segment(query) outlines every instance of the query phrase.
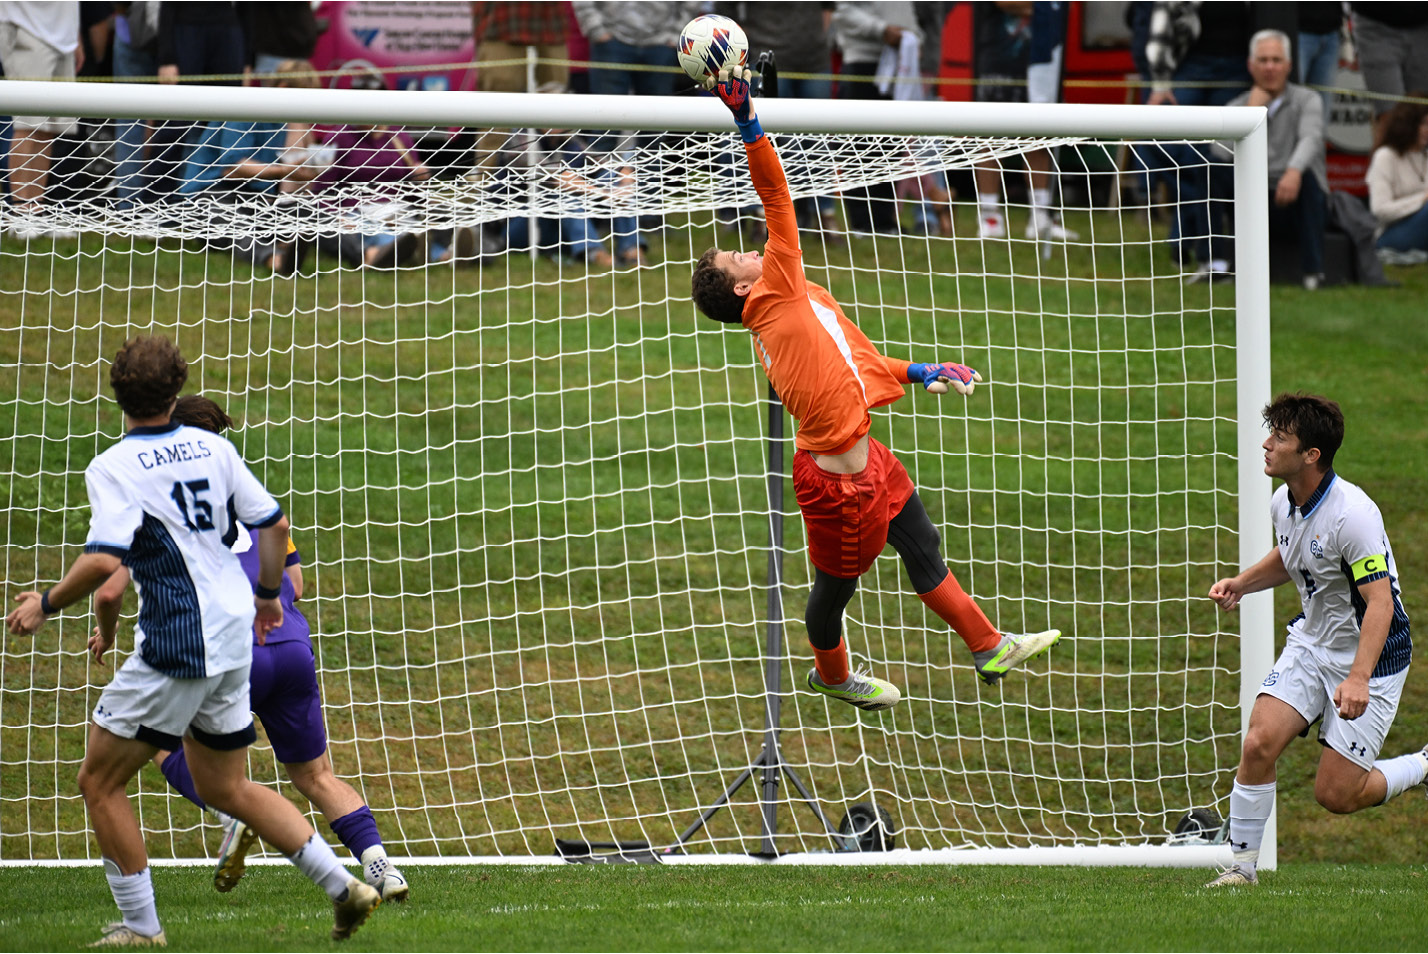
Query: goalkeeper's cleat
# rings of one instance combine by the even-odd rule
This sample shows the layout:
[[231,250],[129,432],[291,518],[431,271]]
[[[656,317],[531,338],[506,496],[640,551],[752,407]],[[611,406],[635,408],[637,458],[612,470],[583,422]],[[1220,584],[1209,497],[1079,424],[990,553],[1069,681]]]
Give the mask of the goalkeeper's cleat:
[[884,710],[893,707],[900,699],[900,691],[892,683],[876,678],[865,672],[854,673],[844,682],[832,687],[825,683],[815,667],[808,675],[808,685],[814,691],[865,710],[874,711]]
[[1025,228],[1025,237],[1032,240],[1053,241],[1073,241],[1079,238],[1079,233],[1067,228],[1055,218],[1050,216],[1043,218],[1034,215]]
[[990,685],[1004,677],[1010,669],[1042,654],[1058,642],[1061,635],[1059,629],[1030,634],[1003,634],[1000,643],[992,649],[973,653],[975,668],[982,681]]
[[1220,872],[1217,877],[1206,883],[1203,887],[1210,888],[1237,887],[1245,887],[1257,885],[1258,881],[1256,870],[1254,866],[1237,862]]
[[333,901],[334,915],[334,926],[330,935],[333,940],[343,940],[351,936],[367,919],[370,914],[381,902],[381,895],[376,889],[354,878],[349,878],[346,886],[346,890],[341,898]]
[[224,823],[224,833],[213,877],[214,888],[223,894],[234,889],[245,872],[245,857],[258,839],[257,833],[238,818],[228,817]]
[[365,881],[379,892],[383,901],[401,903],[407,900],[409,893],[409,885],[404,876],[389,860],[382,846],[374,845],[365,850],[361,858],[361,863]]
[[108,924],[102,937],[98,940],[87,945],[88,948],[129,947],[167,947],[166,935],[162,929],[155,935],[145,935],[128,926],[121,921]]

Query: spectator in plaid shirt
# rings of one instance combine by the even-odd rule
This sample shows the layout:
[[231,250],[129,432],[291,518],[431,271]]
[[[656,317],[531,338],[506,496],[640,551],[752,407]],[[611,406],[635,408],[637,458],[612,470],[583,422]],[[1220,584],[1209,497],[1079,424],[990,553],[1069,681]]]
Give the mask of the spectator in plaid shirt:
[[[495,92],[528,92],[526,63],[527,47],[536,46],[537,56],[535,82],[537,87],[550,83],[565,85],[568,81],[566,15],[562,4],[545,2],[481,2],[471,2],[479,90]],[[484,64],[509,60],[522,61],[506,65],[489,66]]]
[[[482,2],[471,2],[479,90],[490,92],[535,92],[527,87],[527,47],[535,46],[537,55],[535,82],[538,88],[551,84],[565,85],[568,81],[567,50],[567,15],[563,4],[546,2]],[[506,137],[504,133],[491,131],[483,134],[477,144],[477,166],[489,170]]]

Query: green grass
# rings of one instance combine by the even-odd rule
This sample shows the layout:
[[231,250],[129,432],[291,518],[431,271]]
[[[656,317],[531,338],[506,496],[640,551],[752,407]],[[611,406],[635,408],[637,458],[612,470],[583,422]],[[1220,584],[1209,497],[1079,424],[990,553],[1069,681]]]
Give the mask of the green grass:
[[[311,573],[313,620],[336,768],[363,790],[396,854],[549,853],[551,836],[669,840],[760,751],[762,723],[764,386],[745,336],[696,320],[686,300],[689,261],[715,238],[710,227],[674,225],[650,270],[602,276],[513,257],[496,267],[389,274],[325,270],[321,281],[261,278],[224,258],[88,236],[47,256],[0,256],[0,365],[15,373],[0,401],[0,459],[10,476],[0,549],[7,592],[54,578],[85,537],[82,466],[121,429],[104,385],[108,356],[133,332],[170,332],[193,360],[192,388],[220,398],[243,424],[233,438],[292,515]],[[1100,211],[1071,222],[1099,244],[1042,263],[1031,249],[986,250],[977,242],[864,241],[810,256],[810,268],[887,353],[968,360],[989,378],[970,403],[910,394],[875,424],[912,471],[960,580],[1006,629],[1058,624],[1070,637],[1046,664],[991,695],[974,685],[961,643],[924,615],[891,555],[878,563],[852,607],[849,642],[902,684],[910,701],[885,717],[858,716],[790,691],[783,699],[784,749],[836,822],[846,804],[873,798],[893,809],[906,845],[1041,844],[1056,838],[1156,841],[1186,809],[1223,800],[1237,755],[1237,643],[1201,594],[1234,564],[1234,351],[1228,289],[1181,286],[1140,223]],[[1402,269],[1403,289],[1274,290],[1274,385],[1325,391],[1344,402],[1350,427],[1339,470],[1379,500],[1393,536],[1410,614],[1425,603],[1426,545],[1408,530],[1422,524],[1427,334],[1419,318],[1428,280]],[[0,638],[0,858],[93,856],[73,781],[86,715],[108,674],[83,662],[88,621],[76,613],[32,641]],[[1352,820],[1332,818],[1312,804],[1313,745],[1299,744],[1283,767],[1281,844],[1285,859],[1417,860],[1409,799]],[[146,771],[139,800],[156,856],[211,853],[213,832]],[[759,809],[748,786],[695,843],[695,850],[755,850]],[[786,488],[785,613],[799,617],[808,577],[791,488]],[[1417,748],[1428,735],[1424,691],[1412,677],[1387,752]],[[780,850],[827,847],[806,810],[781,809]],[[790,623],[784,686],[796,686],[808,663],[800,624]],[[256,749],[254,777],[277,779],[268,749]]]
[[[410,869],[413,901],[401,906],[384,904],[342,949],[351,951],[512,950],[632,951],[671,950],[786,951],[856,949],[900,950],[1195,951],[1418,950],[1428,922],[1423,900],[1428,868],[1420,865],[1291,865],[1268,874],[1257,889],[1212,893],[1201,888],[1206,872],[1181,870],[952,867],[873,868],[469,867]],[[254,869],[232,895],[216,895],[203,868],[155,868],[154,883],[170,947],[182,950],[324,950],[340,946],[329,940],[330,910],[319,892],[287,867]],[[98,870],[0,869],[0,932],[12,950],[71,950],[95,938],[114,911]],[[42,897],[44,905],[25,904],[21,899]]]

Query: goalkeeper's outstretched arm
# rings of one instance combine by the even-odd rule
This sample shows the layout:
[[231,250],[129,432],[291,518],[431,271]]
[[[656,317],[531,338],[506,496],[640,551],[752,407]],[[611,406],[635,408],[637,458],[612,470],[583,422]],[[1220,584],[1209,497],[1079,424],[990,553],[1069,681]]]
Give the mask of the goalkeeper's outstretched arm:
[[964,364],[950,362],[936,363],[912,363],[884,357],[885,366],[893,376],[911,383],[921,383],[929,393],[942,394],[955,389],[958,394],[969,397],[974,391],[975,385],[983,380],[979,372]]
[[749,70],[739,72],[724,70],[715,78],[711,77],[706,85],[731,111],[745,146],[752,181],[763,205],[771,246],[782,245],[791,250],[799,249],[797,222],[786,178],[776,152],[762,129],[756,114],[749,82],[752,76]]

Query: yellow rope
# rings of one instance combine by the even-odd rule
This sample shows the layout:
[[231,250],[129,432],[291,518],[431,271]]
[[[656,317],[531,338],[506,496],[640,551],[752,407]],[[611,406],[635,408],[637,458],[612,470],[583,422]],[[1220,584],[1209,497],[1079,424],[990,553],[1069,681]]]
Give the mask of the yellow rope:
[[[571,69],[599,69],[615,67],[624,72],[652,72],[684,75],[679,68],[638,64],[609,64],[597,61],[537,57],[533,60],[521,57],[513,58],[380,68],[365,66],[360,69],[335,69],[285,73],[283,77],[324,79],[336,77],[370,75],[438,73],[493,67],[524,65],[532,62],[540,66],[565,66]],[[1428,104],[1428,97],[1390,94],[1331,86],[1306,85],[1311,91],[1332,93],[1355,99]],[[1082,89],[1147,89],[1153,84],[1136,76],[1123,79],[1067,79],[1062,82],[1062,87]],[[1010,78],[927,77],[920,82],[934,86],[970,87],[991,86],[1026,86],[1026,80]],[[269,77],[274,74],[215,74],[180,77],[183,84],[230,83]],[[791,79],[868,83],[877,82],[874,77],[850,77],[837,74],[780,71],[779,75]],[[136,77],[79,77],[72,81],[83,83],[159,83],[158,76]],[[1175,88],[1202,88],[1207,89],[1244,88],[1242,83],[1222,81],[1188,81],[1175,83]],[[66,81],[40,77],[12,78],[18,81],[33,80]]]

